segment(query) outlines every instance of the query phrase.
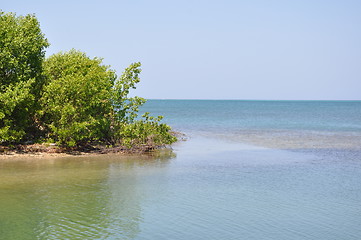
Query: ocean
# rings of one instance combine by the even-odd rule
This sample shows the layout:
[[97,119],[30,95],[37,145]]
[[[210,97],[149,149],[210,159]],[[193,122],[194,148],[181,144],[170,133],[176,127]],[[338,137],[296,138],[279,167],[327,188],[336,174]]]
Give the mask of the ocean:
[[321,154],[340,154],[347,158],[355,158],[360,159],[361,133],[361,101],[248,101],[226,100],[151,100],[146,103],[145,110],[157,115],[164,115],[166,121],[176,130],[190,136],[201,136],[228,139],[236,142],[277,149],[311,152]]
[[173,127],[174,131],[184,134],[184,139],[153,155],[137,155],[129,156],[113,155],[51,158],[34,158],[24,157],[0,160],[0,239],[251,239],[276,239],[359,240],[361,236],[361,101],[247,101],[215,100],[149,100],[140,111],[164,116],[164,121]]

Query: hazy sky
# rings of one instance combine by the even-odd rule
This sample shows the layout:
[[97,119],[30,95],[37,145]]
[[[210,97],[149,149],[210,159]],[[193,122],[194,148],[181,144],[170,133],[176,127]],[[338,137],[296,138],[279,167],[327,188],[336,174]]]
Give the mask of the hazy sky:
[[141,82],[134,94],[147,98],[165,99],[325,99],[361,99],[361,0],[246,0],[192,0],[113,0],[86,1],[66,0],[56,1],[42,0],[10,0],[1,2],[0,7],[5,13],[10,11],[22,15],[29,13],[35,13],[41,24],[42,29],[51,44],[47,51],[47,55],[73,48],[84,51],[91,57],[100,56],[120,74],[126,66],[135,61],[142,62]]

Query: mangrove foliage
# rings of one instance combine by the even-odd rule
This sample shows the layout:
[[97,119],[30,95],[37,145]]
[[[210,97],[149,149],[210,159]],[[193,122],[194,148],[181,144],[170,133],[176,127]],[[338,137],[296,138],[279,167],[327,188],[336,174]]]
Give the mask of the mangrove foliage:
[[108,66],[103,64],[101,58],[91,58],[85,53],[73,49],[67,52],[61,52],[45,58],[45,49],[50,45],[41,30],[37,18],[33,15],[17,16],[13,13],[0,12],[0,145],[28,142],[53,142],[63,146],[70,147],[92,144],[114,145],[123,146],[130,148],[143,145],[154,146],[160,146],[170,144],[176,141],[169,126],[161,122],[163,116],[151,117],[148,112],[142,116],[138,116],[139,107],[147,101],[139,97],[129,97],[130,92],[140,80],[141,63],[133,63],[118,77],[115,71]]

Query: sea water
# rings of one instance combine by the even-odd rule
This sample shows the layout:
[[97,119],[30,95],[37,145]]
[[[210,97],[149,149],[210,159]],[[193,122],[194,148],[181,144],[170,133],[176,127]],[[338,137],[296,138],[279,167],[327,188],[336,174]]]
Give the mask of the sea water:
[[141,111],[165,116],[164,121],[168,123],[177,131],[185,134],[186,141],[181,141],[173,145],[171,150],[162,151],[154,155],[132,156],[111,155],[80,157],[40,158],[25,157],[1,159],[0,166],[0,239],[312,239],[361,239],[361,101],[224,101],[190,100],[149,100]]

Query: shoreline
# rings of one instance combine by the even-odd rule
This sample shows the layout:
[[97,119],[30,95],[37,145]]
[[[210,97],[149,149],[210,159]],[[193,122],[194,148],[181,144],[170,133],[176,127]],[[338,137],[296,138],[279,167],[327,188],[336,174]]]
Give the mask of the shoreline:
[[[157,145],[153,143],[145,144],[136,144],[129,148],[123,145],[119,145],[111,146],[103,144],[86,144],[82,146],[72,147],[67,147],[59,146],[55,144],[39,143],[33,144],[29,144],[21,143],[23,144],[7,145],[0,145],[0,160],[5,158],[20,157],[42,157],[81,156],[90,156],[114,154],[125,155],[138,155],[151,154],[156,152],[162,149],[171,149],[171,145]],[[176,132],[171,133],[178,138],[177,142],[181,141],[185,141],[188,139],[184,133]]]
[[101,155],[114,154],[125,155],[150,154],[160,149],[169,147],[163,146],[141,145],[131,148],[127,148],[123,146],[119,146],[109,147],[105,145],[88,145],[80,147],[72,148],[67,148],[54,145],[40,144],[18,144],[13,146],[4,146],[0,145],[0,159],[18,157],[47,157],[78,156]]

